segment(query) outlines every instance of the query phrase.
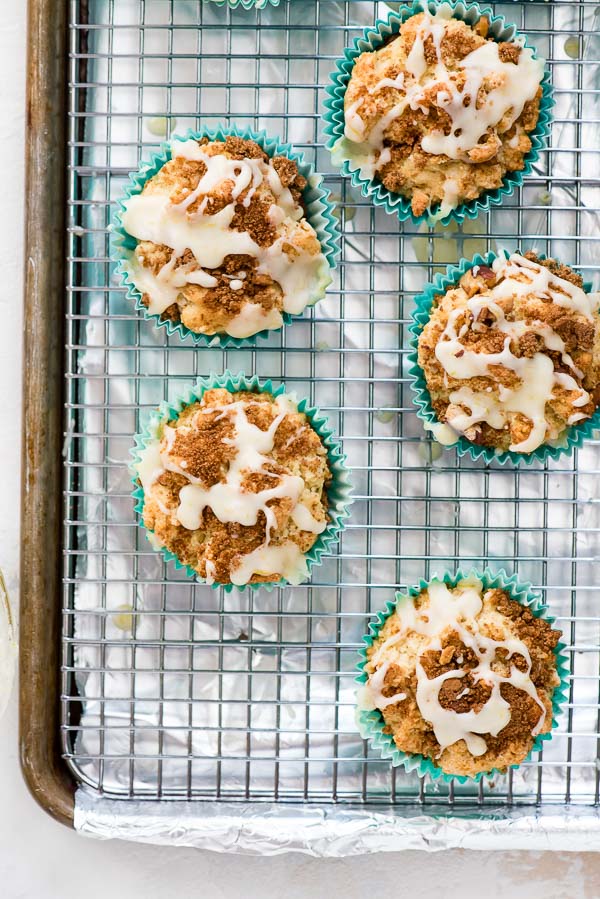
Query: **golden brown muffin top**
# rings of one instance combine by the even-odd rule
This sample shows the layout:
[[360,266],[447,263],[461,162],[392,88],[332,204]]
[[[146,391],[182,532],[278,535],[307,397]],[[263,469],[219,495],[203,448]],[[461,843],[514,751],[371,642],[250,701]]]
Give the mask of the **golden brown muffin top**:
[[368,653],[367,671],[369,678],[361,699],[364,705],[381,709],[387,730],[401,751],[427,756],[446,773],[471,776],[524,761],[537,735],[552,729],[552,693],[559,682],[554,651],[561,634],[500,589],[485,590],[481,582],[471,576],[453,588],[435,580],[415,598],[402,597],[395,612],[388,618]]
[[304,556],[328,524],[326,487],[330,480],[326,449],[305,415],[299,412],[293,397],[243,391],[232,393],[219,387],[205,392],[201,400],[187,405],[176,419],[162,422],[154,439],[145,445],[137,469],[144,492],[144,522],[157,545],[165,547],[210,582],[243,584],[284,579],[297,583],[307,574]]
[[283,323],[282,312],[297,314],[321,297],[330,279],[329,268],[315,230],[306,219],[302,196],[307,183],[293,160],[280,156],[270,158],[254,141],[228,136],[224,141],[194,140],[174,140],[171,144],[171,157],[145,185],[141,193],[127,199],[122,217],[124,228],[139,241],[126,266],[129,276],[142,295],[142,300],[150,312],[183,324],[198,334],[225,334],[241,338],[265,329],[278,329]]
[[434,409],[441,425],[431,428],[440,442],[452,444],[462,435],[477,444],[529,454],[545,442],[560,439],[568,427],[591,416],[598,405],[600,376],[600,294],[585,294],[580,276],[552,259],[542,260],[531,252],[496,258],[491,268],[479,265],[466,272],[457,285],[438,298],[419,339],[418,362],[423,371]]
[[544,63],[533,58],[533,52],[516,42],[497,42],[488,36],[489,23],[485,15],[473,26],[451,17],[451,10],[442,8],[433,16],[428,12],[417,14],[403,23],[397,36],[375,51],[365,52],[356,60],[345,96],[345,139],[341,149],[366,178],[378,177],[389,190],[410,197],[414,215],[435,211],[439,219],[461,203],[478,197],[483,191],[499,187],[506,172],[522,169],[531,144],[528,134],[537,125]]

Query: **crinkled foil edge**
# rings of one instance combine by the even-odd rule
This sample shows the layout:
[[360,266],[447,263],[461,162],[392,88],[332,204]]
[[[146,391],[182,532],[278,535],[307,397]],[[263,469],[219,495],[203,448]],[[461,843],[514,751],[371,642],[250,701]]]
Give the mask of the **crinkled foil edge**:
[[81,834],[106,839],[113,838],[153,844],[190,847],[249,855],[276,855],[295,851],[315,857],[339,857],[414,849],[432,852],[456,848],[490,851],[526,848],[530,850],[592,851],[600,848],[600,809],[578,808],[576,813],[565,813],[564,806],[547,806],[532,814],[530,810],[482,809],[479,818],[420,814],[418,809],[401,811],[390,808],[367,810],[362,807],[320,807],[293,805],[167,801],[163,802],[119,800],[96,796],[84,786],[76,791],[74,826]]

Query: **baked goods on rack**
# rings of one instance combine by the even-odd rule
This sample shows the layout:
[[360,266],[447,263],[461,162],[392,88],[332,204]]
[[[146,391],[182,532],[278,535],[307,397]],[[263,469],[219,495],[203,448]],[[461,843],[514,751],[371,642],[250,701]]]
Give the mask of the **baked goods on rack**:
[[471,777],[522,763],[531,750],[536,737],[552,730],[552,696],[559,682],[555,649],[561,633],[502,589],[485,589],[481,580],[470,576],[453,587],[436,578],[416,596],[402,596],[368,649],[365,670],[368,676],[361,699],[363,707],[379,709],[385,722],[385,732],[391,735],[397,748],[405,753],[423,756],[446,774]]
[[148,312],[184,325],[194,333],[245,338],[265,330],[279,329],[284,322],[284,313],[299,314],[322,297],[331,280],[329,265],[316,232],[304,213],[303,192],[308,184],[294,160],[281,155],[271,157],[254,141],[228,135],[224,140],[176,139],[171,142],[171,158],[144,184],[142,191],[127,198],[121,216],[122,227],[137,243],[124,264],[128,277],[140,294]]
[[519,41],[496,41],[489,31],[489,21],[485,15],[472,25],[452,16],[451,7],[442,4],[436,13],[424,12],[411,16],[400,27],[399,32],[376,50],[363,52],[355,62],[344,98],[345,135],[344,150],[364,178],[379,180],[390,191],[408,198],[415,217],[428,213],[443,218],[460,204],[477,198],[487,191],[501,187],[506,173],[521,170],[532,145],[529,135],[538,123],[545,63]]
[[544,444],[562,439],[569,427],[592,416],[600,401],[600,293],[586,293],[581,277],[566,265],[529,253],[498,257],[489,265],[474,265],[443,295],[437,296],[429,318],[418,338],[418,364],[423,372],[438,423],[430,428],[441,443],[452,444],[462,436],[475,444],[527,454]]
[[326,447],[305,413],[298,411],[296,402],[290,395],[244,390],[232,392],[222,387],[206,390],[200,399],[185,406],[177,417],[160,423],[152,440],[146,440],[135,468],[144,493],[143,521],[157,547],[164,547],[209,583],[243,585],[251,583],[301,582],[307,575],[306,555],[329,524],[327,488],[332,478]]

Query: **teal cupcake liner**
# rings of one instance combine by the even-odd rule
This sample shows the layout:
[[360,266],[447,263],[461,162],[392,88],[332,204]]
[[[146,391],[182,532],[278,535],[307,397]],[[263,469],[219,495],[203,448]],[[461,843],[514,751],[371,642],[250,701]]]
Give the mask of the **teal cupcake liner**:
[[[283,155],[297,162],[299,172],[308,180],[303,196],[307,219],[315,230],[331,271],[335,268],[340,251],[340,234],[333,204],[329,201],[330,193],[323,185],[323,176],[315,172],[313,167],[306,162],[303,154],[293,149],[290,144],[281,142],[278,138],[268,136],[264,130],[258,131],[245,127],[219,125],[215,128],[202,128],[197,131],[190,129],[182,135],[170,135],[169,141],[163,142],[159,151],[153,153],[149,161],[141,163],[139,170],[130,174],[128,184],[122,197],[118,199],[112,227],[111,257],[116,266],[116,273],[121,276],[120,284],[127,288],[127,298],[135,302],[136,310],[143,313],[144,318],[159,328],[165,328],[169,336],[176,334],[182,339],[190,336],[196,345],[222,348],[255,346],[257,339],[264,339],[282,329],[266,329],[246,338],[236,338],[229,335],[211,335],[197,334],[181,323],[162,319],[160,314],[150,314],[142,302],[142,295],[133,283],[124,264],[131,256],[138,242],[123,226],[122,215],[125,210],[125,203],[131,196],[141,193],[145,185],[171,158],[171,141],[177,140],[199,139],[206,137],[212,140],[224,140],[226,136],[234,136],[254,141],[270,156]],[[294,315],[282,311],[283,327],[304,314]],[[324,298],[326,290],[332,280],[331,276],[309,306]]]
[[[472,569],[466,572],[460,569],[454,573],[447,571],[428,580],[421,579],[418,585],[409,587],[406,594],[397,593],[394,600],[387,601],[385,610],[378,612],[374,621],[370,622],[368,634],[363,637],[364,646],[359,650],[358,676],[355,681],[363,688],[369,679],[365,667],[368,661],[367,650],[372,646],[385,622],[395,611],[399,602],[408,597],[414,598],[433,581],[441,581],[450,587],[455,587],[459,581],[475,577],[482,582],[485,590],[498,588],[506,591],[511,598],[528,607],[535,617],[542,618],[552,625],[555,620],[540,596],[532,591],[531,584],[520,582],[515,574],[509,576],[503,568],[493,573],[487,566],[483,571]],[[408,754],[398,749],[391,734],[384,732],[385,722],[380,709],[370,710],[357,708],[357,722],[361,736],[385,759],[389,759],[394,767],[402,766],[408,773],[415,772],[421,777],[428,775],[433,780],[441,780],[447,783],[478,783],[481,779],[505,774],[506,770],[494,768],[487,772],[480,772],[474,776],[446,774],[428,758],[420,754]],[[562,703],[566,701],[569,689],[569,667],[565,643],[559,642],[555,648],[556,665],[560,683],[554,690],[552,700],[552,730],[536,737],[530,752],[524,761],[529,761],[533,753],[541,750],[544,742],[551,739],[552,732],[557,725]],[[508,767],[515,769],[521,766],[516,764]]]
[[280,0],[204,0],[217,6],[228,6],[233,9],[244,8],[242,9],[248,10],[255,8],[259,10],[263,9],[269,6],[277,7],[280,3]]
[[[477,254],[472,260],[463,259],[456,265],[448,266],[445,274],[437,273],[432,283],[428,284],[423,293],[415,297],[415,307],[412,313],[412,321],[408,329],[411,336],[409,343],[410,351],[407,357],[408,369],[417,416],[424,424],[426,430],[431,430],[430,425],[440,423],[431,403],[431,399],[423,371],[418,363],[418,341],[422,330],[430,318],[435,296],[443,294],[451,287],[456,285],[465,272],[477,265],[490,266],[498,255],[491,251],[484,256]],[[579,447],[585,439],[593,436],[593,432],[600,428],[600,407],[590,418],[574,424],[566,430],[564,436],[552,443],[545,443],[529,454],[512,451],[497,451],[491,447],[476,445],[463,436],[457,436],[456,442],[448,445],[447,449],[455,449],[459,456],[469,455],[474,461],[483,459],[486,464],[493,462],[531,465],[535,460],[541,462],[572,454],[574,447]],[[588,293],[591,289],[591,284],[586,282],[583,287]],[[504,249],[507,259],[510,254]],[[540,258],[545,258],[544,254],[539,254]]]
[[[480,197],[458,206],[442,218],[436,213],[428,213],[418,216],[413,215],[409,199],[388,190],[379,180],[363,177],[359,169],[343,151],[345,121],[344,112],[344,98],[356,59],[364,52],[379,49],[390,35],[398,34],[402,24],[412,16],[425,11],[435,14],[442,4],[429,0],[416,0],[412,5],[399,5],[398,11],[392,11],[386,19],[380,19],[370,26],[347,48],[330,77],[331,82],[326,89],[324,121],[328,148],[332,154],[332,160],[360,191],[364,197],[370,197],[374,204],[382,208],[388,213],[397,215],[400,221],[410,220],[418,224],[424,222],[430,226],[440,222],[443,226],[455,221],[460,224],[467,218],[473,219],[514,194],[515,190],[522,185],[524,177],[531,174],[533,165],[547,144],[551,119],[551,109],[554,104],[549,69],[544,72],[539,117],[536,127],[529,135],[533,146],[525,158],[524,170],[506,173],[501,188],[484,192]],[[490,34],[497,42],[519,38],[525,47],[535,50],[513,24],[508,24],[503,15],[494,15],[489,7],[482,8],[476,3],[465,3],[460,0],[448,0],[442,5],[451,7],[454,17],[472,26],[485,14],[490,22]]]
[[[257,376],[248,377],[242,372],[235,374],[227,370],[222,375],[212,374],[198,381],[170,403],[165,401],[152,413],[139,434],[134,437],[135,443],[130,452],[132,459],[130,466],[133,485],[134,511],[139,514],[139,526],[145,531],[150,543],[156,551],[160,551],[166,560],[174,563],[176,569],[184,569],[190,577],[202,583],[206,583],[195,570],[181,562],[176,555],[156,543],[152,537],[153,532],[143,524],[144,492],[138,480],[137,466],[140,461],[140,453],[150,441],[156,439],[158,430],[163,423],[177,418],[184,407],[201,399],[206,391],[213,388],[224,388],[231,392],[244,390],[270,393],[276,397],[287,392],[284,384],[275,385],[270,378],[262,383]],[[352,489],[345,464],[345,457],[338,439],[329,425],[327,419],[317,407],[310,406],[307,399],[298,400],[298,411],[305,414],[327,450],[328,462],[333,479],[327,490],[329,522],[327,528],[317,538],[313,546],[305,556],[309,576],[314,567],[321,564],[323,556],[331,553],[344,528],[352,500]],[[288,581],[283,579],[277,582],[255,583],[241,585],[212,583],[213,590],[222,587],[226,591],[263,588],[267,590],[287,585]]]

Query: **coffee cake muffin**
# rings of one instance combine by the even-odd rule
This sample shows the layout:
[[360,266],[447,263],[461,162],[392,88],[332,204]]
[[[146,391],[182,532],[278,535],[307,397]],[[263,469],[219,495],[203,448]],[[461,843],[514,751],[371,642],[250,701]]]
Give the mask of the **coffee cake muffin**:
[[345,133],[340,150],[365,179],[377,179],[391,192],[409,199],[414,217],[428,213],[442,219],[462,203],[479,198],[484,192],[500,188],[507,173],[523,170],[532,142],[529,136],[538,123],[544,68],[543,60],[536,59],[532,50],[516,40],[498,42],[491,36],[489,19],[484,15],[473,25],[452,16],[452,8],[442,4],[434,15],[427,11],[410,16],[378,49],[361,53],[354,63],[344,98]]
[[530,454],[542,445],[562,440],[569,427],[592,416],[600,401],[600,293],[585,293],[581,277],[566,265],[528,253],[495,258],[491,265],[474,265],[443,295],[436,295],[428,320],[418,337],[418,359],[438,422],[430,428],[441,443],[453,444],[462,436],[472,443],[498,450]]
[[143,524],[152,533],[153,545],[167,549],[208,583],[241,585],[283,581],[299,584],[307,575],[306,555],[329,523],[327,489],[332,477],[327,451],[319,435],[291,396],[246,390],[232,391],[220,387],[205,390],[199,399],[184,406],[177,417],[161,419],[150,441],[146,439],[135,466],[143,494]]
[[532,749],[536,737],[552,730],[553,692],[560,682],[555,651],[560,635],[548,622],[511,597],[505,589],[485,589],[481,580],[472,575],[452,586],[435,579],[416,596],[402,596],[366,652],[366,681],[360,699],[363,709],[379,709],[385,723],[382,732],[390,735],[397,749],[407,754],[423,756],[445,774],[472,777],[522,763]]
[[306,217],[302,196],[308,184],[294,160],[281,155],[271,157],[254,141],[227,135],[224,140],[192,139],[172,140],[170,147],[171,157],[144,185],[142,191],[126,199],[119,219],[124,231],[138,242],[124,263],[125,273],[140,295],[148,313],[182,325],[197,334],[247,338],[261,331],[281,328],[285,314],[299,314],[323,296],[330,281],[329,264],[315,230]]

